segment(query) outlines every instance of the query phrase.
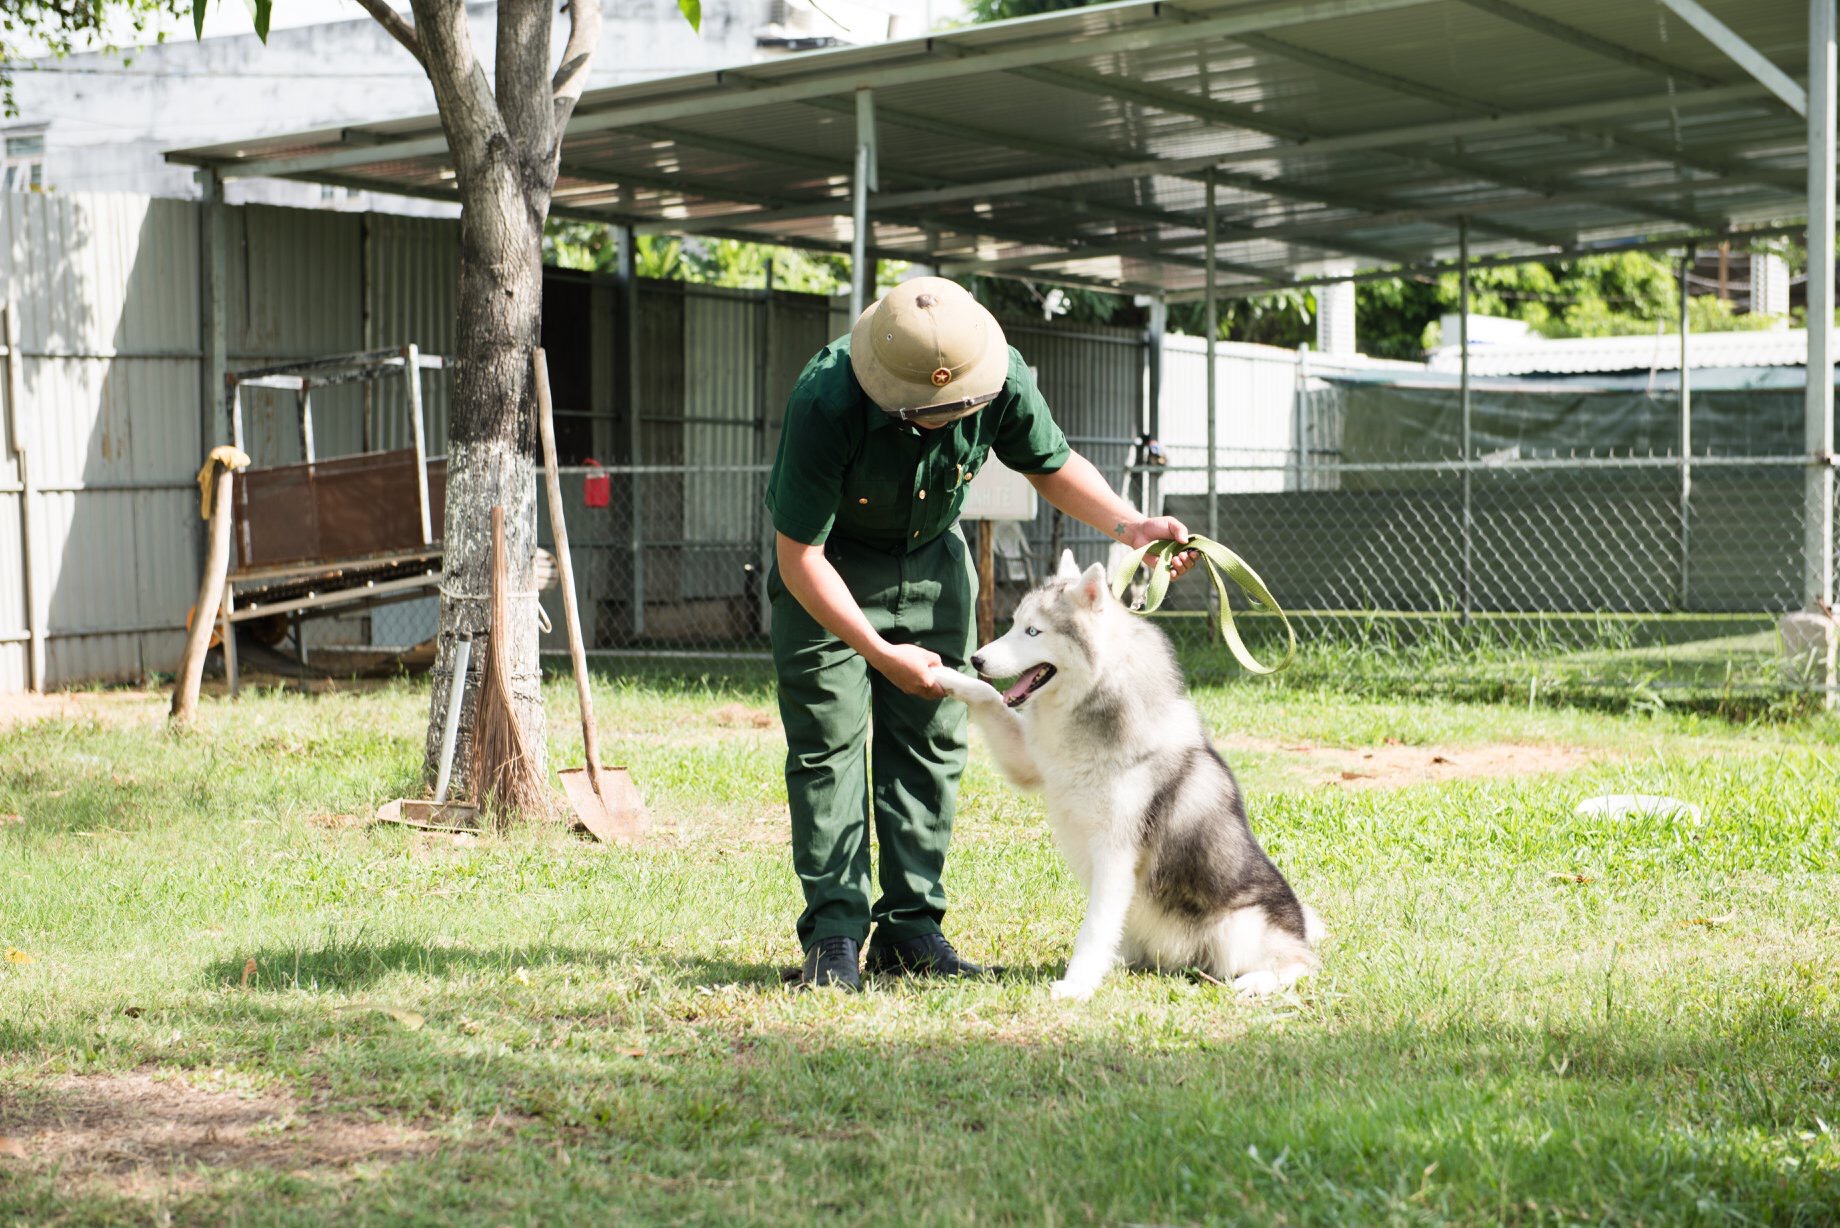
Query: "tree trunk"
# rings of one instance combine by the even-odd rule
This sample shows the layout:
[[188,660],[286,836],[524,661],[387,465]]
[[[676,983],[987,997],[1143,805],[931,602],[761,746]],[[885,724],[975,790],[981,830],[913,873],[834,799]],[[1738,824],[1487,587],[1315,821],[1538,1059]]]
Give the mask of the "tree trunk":
[[515,154],[502,145],[493,147],[462,190],[461,244],[444,537],[444,560],[437,657],[432,679],[424,774],[431,781],[437,770],[457,632],[471,631],[475,642],[454,757],[455,789],[466,787],[480,668],[486,659],[491,587],[491,508],[505,508],[513,697],[526,742],[538,759],[537,770],[547,773],[547,750],[541,701],[533,559],[536,546],[535,413],[530,356],[539,339],[541,312],[541,234],[551,186],[546,177],[521,166]]

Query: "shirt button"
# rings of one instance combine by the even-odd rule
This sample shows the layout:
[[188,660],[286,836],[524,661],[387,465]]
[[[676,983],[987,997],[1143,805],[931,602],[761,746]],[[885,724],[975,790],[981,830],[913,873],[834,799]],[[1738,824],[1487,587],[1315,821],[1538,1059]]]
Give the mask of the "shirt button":
[[925,489],[920,489],[918,492],[918,498],[923,501],[926,497],[926,493]]
[[862,497],[858,499],[860,505],[866,505],[870,502],[866,497]]
[[916,530],[912,535],[914,538],[918,538],[920,536],[920,532]]

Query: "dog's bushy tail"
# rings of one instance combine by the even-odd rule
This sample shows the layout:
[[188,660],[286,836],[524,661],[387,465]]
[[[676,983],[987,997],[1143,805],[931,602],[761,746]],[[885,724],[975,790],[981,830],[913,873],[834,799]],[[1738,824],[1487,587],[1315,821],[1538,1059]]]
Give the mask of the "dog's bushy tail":
[[1328,932],[1319,914],[1311,907],[1307,905],[1302,905],[1304,917],[1305,940],[1310,946],[1314,947],[1318,945],[1328,936]]

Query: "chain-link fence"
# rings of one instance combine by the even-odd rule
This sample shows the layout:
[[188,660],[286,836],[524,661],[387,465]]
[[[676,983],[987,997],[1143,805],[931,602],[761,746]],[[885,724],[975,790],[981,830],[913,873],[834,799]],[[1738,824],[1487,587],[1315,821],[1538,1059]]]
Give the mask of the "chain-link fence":
[[[1205,449],[1168,448],[1164,465],[1145,465],[1135,440],[1084,436],[1075,445],[1136,500],[1219,536],[1264,574],[1306,642],[1297,674],[1455,691],[1624,690],[1657,698],[1775,694],[1824,685],[1785,654],[1779,620],[1805,604],[1807,459],[1790,450],[1766,452],[1790,407],[1747,398],[1693,409],[1714,454],[1573,454],[1537,445],[1557,428],[1529,429],[1549,407],[1524,388],[1491,399],[1484,389],[1471,409],[1472,461],[1424,454],[1445,449],[1433,430],[1388,435],[1385,447],[1362,442],[1370,415],[1396,412],[1402,393],[1312,396],[1304,448],[1221,448],[1211,517]],[[563,480],[587,643],[592,651],[673,656],[765,655],[772,531],[762,500],[768,465],[567,468]],[[1118,557],[1104,536],[1045,507],[1034,523],[995,527],[999,617],[1070,548],[1083,564]],[[1641,433],[1679,410],[1670,397],[1571,395],[1555,420],[1598,438]],[[1191,669],[1233,669],[1216,639],[1210,585],[1181,583],[1159,617],[1188,652]],[[1256,609],[1238,612],[1255,652],[1279,649],[1276,620]],[[1747,415],[1736,447],[1721,415]],[[560,604],[551,593],[544,601],[559,629]],[[1420,408],[1444,394],[1409,395]]]

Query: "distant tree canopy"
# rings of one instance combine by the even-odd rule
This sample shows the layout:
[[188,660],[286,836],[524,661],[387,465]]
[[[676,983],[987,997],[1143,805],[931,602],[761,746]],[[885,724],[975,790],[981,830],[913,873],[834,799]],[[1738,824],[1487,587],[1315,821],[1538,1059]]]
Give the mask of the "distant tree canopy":
[[48,53],[59,60],[73,53],[112,49],[113,39],[131,35],[127,41],[137,42],[159,18],[175,16],[190,9],[190,0],[0,0],[0,111],[7,117],[18,115],[13,92],[14,67],[21,58]]
[[[828,295],[845,294],[849,288],[849,256],[839,253],[812,252],[723,239],[638,236],[634,263],[639,277],[733,287],[760,287],[765,284],[770,261],[774,287],[792,291]],[[550,219],[544,235],[544,263],[557,267],[594,272],[612,272],[617,259],[617,243],[611,227],[595,223]],[[885,265],[878,272],[885,279],[894,270]]]

